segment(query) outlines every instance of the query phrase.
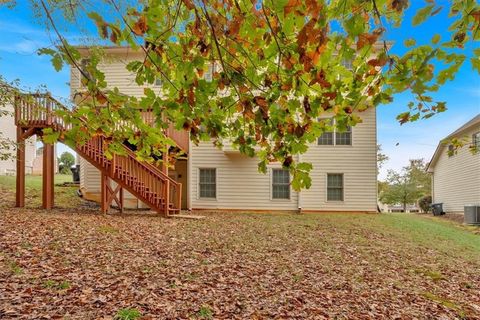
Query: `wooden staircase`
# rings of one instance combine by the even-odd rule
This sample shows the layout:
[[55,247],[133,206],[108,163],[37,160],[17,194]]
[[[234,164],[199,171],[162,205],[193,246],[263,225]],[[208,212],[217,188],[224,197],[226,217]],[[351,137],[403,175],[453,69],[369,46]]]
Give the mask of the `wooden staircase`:
[[[112,202],[116,202],[119,208],[123,211],[123,189],[128,191],[155,211],[168,216],[180,213],[182,194],[182,185],[171,178],[155,166],[149,163],[140,161],[136,158],[135,153],[124,145],[124,155],[115,154],[110,158],[105,157],[107,138],[102,135],[95,135],[85,143],[76,145],[75,150],[78,154],[98,169],[102,176],[102,211],[107,212]],[[58,132],[63,132],[71,129],[71,125],[66,123],[63,118],[57,115],[57,109],[63,112],[72,112],[48,94],[31,94],[29,95],[18,95],[15,99],[15,122],[19,131],[20,140],[25,139],[34,134],[41,135],[44,128],[51,128]],[[17,206],[21,206],[19,200],[19,184],[17,179]],[[44,183],[44,198],[49,196],[48,191],[53,188],[46,188]],[[63,140],[63,134],[60,134],[59,142]],[[53,205],[53,195],[51,195],[51,202]]]

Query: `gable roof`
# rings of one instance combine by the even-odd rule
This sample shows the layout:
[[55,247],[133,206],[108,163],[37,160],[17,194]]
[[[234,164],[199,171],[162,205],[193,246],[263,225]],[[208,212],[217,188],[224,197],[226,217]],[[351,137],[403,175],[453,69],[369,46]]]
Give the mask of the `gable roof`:
[[443,149],[446,144],[442,141],[453,138],[458,136],[464,132],[477,125],[480,125],[480,114],[478,114],[459,128],[441,140],[438,145],[433,155],[431,160],[426,168],[427,172],[431,172]]

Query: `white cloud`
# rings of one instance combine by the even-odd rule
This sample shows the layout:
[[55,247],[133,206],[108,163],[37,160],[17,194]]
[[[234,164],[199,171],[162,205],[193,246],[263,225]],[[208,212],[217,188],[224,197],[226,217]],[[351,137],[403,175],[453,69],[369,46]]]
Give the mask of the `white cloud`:
[[40,43],[35,41],[27,40],[29,39],[25,39],[15,43],[7,44],[6,43],[0,44],[0,51],[9,52],[7,53],[30,54],[35,54],[38,48],[44,46]]

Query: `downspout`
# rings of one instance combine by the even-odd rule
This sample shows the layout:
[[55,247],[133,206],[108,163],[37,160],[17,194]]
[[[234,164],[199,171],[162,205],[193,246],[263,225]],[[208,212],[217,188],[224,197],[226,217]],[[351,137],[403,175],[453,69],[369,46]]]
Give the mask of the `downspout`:
[[192,179],[191,175],[192,171],[192,159],[191,161],[192,155],[192,148],[190,138],[188,140],[188,147],[187,166],[187,182],[186,180],[187,186],[187,194],[185,195],[187,198],[187,207],[189,212],[193,211],[192,210],[191,201],[191,183]]
[[[297,199],[297,203],[298,213],[302,213],[302,197],[301,199],[302,194],[301,190],[297,192],[298,195]],[[301,162],[301,154],[298,154],[297,157],[297,164]]]

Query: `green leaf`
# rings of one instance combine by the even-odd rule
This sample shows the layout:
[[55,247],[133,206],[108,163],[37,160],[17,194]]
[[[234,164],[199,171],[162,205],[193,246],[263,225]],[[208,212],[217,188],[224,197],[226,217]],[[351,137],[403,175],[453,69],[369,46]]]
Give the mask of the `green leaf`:
[[431,44],[438,44],[438,42],[439,42],[441,38],[440,34],[435,34],[432,38],[431,42],[433,43]]
[[416,40],[412,38],[408,39],[407,38],[404,42],[404,45],[407,47],[412,47],[416,45]]
[[61,70],[63,67],[63,61],[60,55],[59,54],[55,54],[52,58],[51,61],[54,67],[57,72]]
[[412,20],[412,25],[415,26],[416,26],[424,22],[427,18],[432,12],[434,7],[433,3],[432,5],[427,5],[427,6],[423,8],[418,10]]
[[472,67],[479,73],[480,73],[480,57],[476,56],[478,57],[475,57],[471,58]]

